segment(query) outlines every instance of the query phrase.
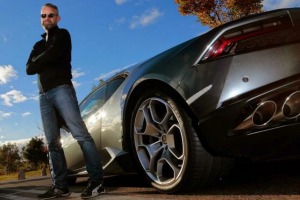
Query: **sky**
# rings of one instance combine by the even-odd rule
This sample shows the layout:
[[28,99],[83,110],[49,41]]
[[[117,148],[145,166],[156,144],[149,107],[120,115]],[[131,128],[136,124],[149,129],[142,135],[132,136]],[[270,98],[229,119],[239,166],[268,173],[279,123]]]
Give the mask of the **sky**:
[[[208,28],[201,25],[195,16],[182,16],[173,0],[89,0],[85,1],[61,0],[46,1],[42,0],[0,0],[0,81],[0,146],[8,143],[25,144],[30,138],[43,136],[43,130],[39,111],[38,92],[35,75],[31,76],[26,75],[25,69],[27,60],[34,43],[41,39],[42,29],[40,23],[40,12],[42,5],[49,2],[58,6],[61,18],[59,27],[68,29],[72,38],[72,67],[73,81],[79,102],[90,92],[93,86],[97,85],[99,79],[119,69],[144,60],[187,40],[207,32]],[[263,0],[264,10],[270,10],[288,7],[300,7],[300,0]]]

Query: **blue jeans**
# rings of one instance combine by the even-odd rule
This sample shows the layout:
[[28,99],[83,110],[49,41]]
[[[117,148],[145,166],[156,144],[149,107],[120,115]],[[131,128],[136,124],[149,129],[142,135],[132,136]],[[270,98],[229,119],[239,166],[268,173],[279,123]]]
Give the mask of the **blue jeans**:
[[66,123],[72,135],[77,141],[82,149],[86,164],[86,169],[89,174],[90,181],[102,181],[103,177],[103,171],[99,154],[96,148],[95,143],[88,131],[81,116],[75,91],[73,87],[68,85],[62,85],[48,91],[45,93],[40,94],[39,98],[40,104],[40,108],[45,136],[48,144],[49,156],[49,161],[52,172],[51,174],[54,186],[63,189],[68,188],[67,179],[67,164],[60,140],[60,129],[57,118],[56,109]]

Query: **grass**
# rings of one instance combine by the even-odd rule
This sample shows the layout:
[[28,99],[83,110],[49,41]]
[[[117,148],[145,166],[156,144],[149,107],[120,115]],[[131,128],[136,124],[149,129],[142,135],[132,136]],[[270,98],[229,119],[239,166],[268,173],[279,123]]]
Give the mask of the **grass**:
[[[11,173],[13,174],[5,175],[0,175],[0,182],[4,181],[17,180],[18,180],[18,173]],[[38,170],[25,172],[25,178],[27,179],[33,177],[38,177],[42,176],[41,169]],[[49,171],[47,171],[47,175],[49,175]]]

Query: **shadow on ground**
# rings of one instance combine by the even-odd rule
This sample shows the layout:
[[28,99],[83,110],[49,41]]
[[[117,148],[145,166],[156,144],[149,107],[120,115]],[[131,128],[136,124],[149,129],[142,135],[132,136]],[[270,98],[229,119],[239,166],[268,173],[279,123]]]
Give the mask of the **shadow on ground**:
[[[198,188],[195,190],[186,194],[180,194],[183,195],[300,195],[300,159],[296,159],[292,160],[263,162],[243,162],[236,164],[230,176],[223,180],[221,180],[217,183],[211,186],[203,188]],[[148,182],[147,183],[142,175],[127,175],[121,176],[110,177],[105,179],[105,186],[115,188],[124,187],[151,188],[140,192],[144,194],[150,194],[157,193]],[[86,181],[76,183],[79,186],[85,186],[88,182]]]

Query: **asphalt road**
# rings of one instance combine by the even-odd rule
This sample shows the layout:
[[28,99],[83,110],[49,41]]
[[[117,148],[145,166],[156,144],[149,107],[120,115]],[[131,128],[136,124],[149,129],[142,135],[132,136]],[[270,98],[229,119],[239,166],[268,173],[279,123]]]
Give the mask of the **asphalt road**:
[[[112,200],[156,200],[160,199],[179,200],[194,200],[198,199],[205,200],[267,200],[271,199],[278,200],[300,200],[300,160],[290,160],[288,161],[282,161],[263,163],[256,163],[252,164],[246,163],[236,165],[231,176],[214,186],[198,189],[187,194],[174,194],[170,195],[162,194],[158,192],[146,183],[139,176],[133,175],[106,178],[105,181],[106,194],[93,199]],[[8,182],[0,182],[0,200],[14,199],[31,200],[36,199],[36,195],[44,192],[52,182],[48,176],[39,178]],[[87,184],[87,178],[80,178],[76,185],[69,187],[72,193],[70,197],[62,199],[80,199],[80,193]]]

